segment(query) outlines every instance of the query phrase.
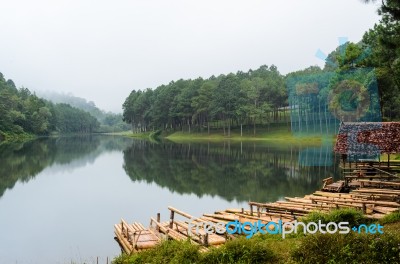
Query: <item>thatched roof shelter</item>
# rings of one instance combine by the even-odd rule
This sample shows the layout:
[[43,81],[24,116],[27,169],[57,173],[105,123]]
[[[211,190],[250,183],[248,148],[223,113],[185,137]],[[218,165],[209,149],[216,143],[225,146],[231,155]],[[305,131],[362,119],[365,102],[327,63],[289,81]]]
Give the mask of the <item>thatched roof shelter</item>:
[[384,153],[389,154],[400,153],[400,122],[350,122],[346,123],[344,122],[340,126],[335,145],[334,150],[336,153],[349,155],[378,154]]

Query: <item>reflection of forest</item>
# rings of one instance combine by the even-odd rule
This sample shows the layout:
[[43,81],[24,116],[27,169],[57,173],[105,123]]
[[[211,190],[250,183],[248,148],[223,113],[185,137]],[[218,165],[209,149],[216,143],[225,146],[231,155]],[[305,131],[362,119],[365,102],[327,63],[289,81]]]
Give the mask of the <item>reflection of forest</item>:
[[[44,169],[47,167],[58,164],[65,166],[83,166],[96,159],[97,156],[104,151],[123,150],[131,140],[122,138],[91,136],[73,136],[75,137],[44,138],[22,143],[6,143],[0,144],[0,198],[7,188],[11,190],[18,180],[26,182],[33,178]],[[70,164],[74,161],[80,161],[76,164]]]
[[230,201],[234,199],[241,201],[253,200],[258,201],[272,201],[287,196],[299,196],[313,192],[320,187],[322,179],[330,176],[337,177],[337,166],[305,166],[301,155],[306,152],[308,161],[315,159],[318,164],[322,156],[327,158],[326,148],[320,148],[321,154],[314,148],[312,152],[304,151],[295,146],[273,147],[256,143],[239,143],[231,144],[227,142],[218,144],[208,143],[175,144],[166,142],[157,144],[146,141],[134,141],[132,145],[124,151],[124,167],[127,173],[133,181],[139,181],[154,182],[161,186],[180,193],[193,193],[199,196],[206,194],[219,196]]

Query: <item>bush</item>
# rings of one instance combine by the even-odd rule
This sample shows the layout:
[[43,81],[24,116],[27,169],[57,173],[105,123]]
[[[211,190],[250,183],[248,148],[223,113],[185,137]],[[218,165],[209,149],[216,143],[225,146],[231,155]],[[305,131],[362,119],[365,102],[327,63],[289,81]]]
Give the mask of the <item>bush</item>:
[[163,263],[180,264],[199,263],[200,254],[198,250],[198,246],[193,245],[188,241],[179,241],[169,240],[161,243],[156,247],[152,249],[141,252],[128,257],[125,254],[113,260],[113,264],[127,264],[152,263],[156,264]]
[[292,258],[300,263],[375,263],[400,263],[400,237],[389,234],[377,235],[349,233],[345,235],[341,234],[321,234],[309,235],[303,238],[300,244],[292,253]]
[[124,254],[113,260],[113,264],[165,263],[174,263],[178,264],[193,263],[202,263],[206,264],[213,263],[250,263],[276,263],[276,257],[266,242],[259,238],[247,239],[243,237],[228,242],[218,248],[212,248],[207,253],[199,253],[199,247],[191,244],[187,241],[165,241],[155,248],[128,256]]
[[247,239],[243,237],[239,238],[231,241],[229,241],[224,245],[218,248],[214,248],[210,250],[210,251],[203,255],[202,263],[266,263],[276,263],[276,257],[275,255],[265,242],[257,237],[253,237],[252,239]]
[[361,224],[366,224],[372,221],[364,217],[361,211],[355,209],[349,208],[341,208],[343,209],[338,209],[330,211],[327,213],[318,211],[312,212],[306,216],[301,219],[304,223],[315,222],[317,223],[320,219],[323,224],[331,222],[339,223],[340,222],[349,222],[349,226],[358,226]]
[[383,218],[379,220],[379,223],[383,224],[387,224],[391,223],[400,222],[400,211],[396,211],[384,216]]

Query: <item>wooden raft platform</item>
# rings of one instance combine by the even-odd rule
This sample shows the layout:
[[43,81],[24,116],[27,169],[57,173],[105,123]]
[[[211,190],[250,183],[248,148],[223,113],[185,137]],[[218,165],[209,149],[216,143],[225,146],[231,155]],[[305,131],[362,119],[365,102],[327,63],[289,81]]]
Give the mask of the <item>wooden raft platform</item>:
[[[373,188],[363,187],[353,190],[348,193],[342,193],[322,191],[317,191],[312,194],[301,197],[287,197],[282,201],[271,202],[267,203],[249,202],[249,209],[228,209],[211,213],[204,213],[202,217],[196,218],[189,214],[172,207],[168,207],[170,214],[169,221],[163,222],[160,221],[160,213],[156,218],[151,218],[149,227],[145,228],[142,224],[138,223],[128,224],[123,220],[118,224],[115,225],[115,239],[119,244],[122,251],[129,254],[154,247],[161,241],[166,239],[183,240],[188,240],[192,243],[201,246],[201,251],[205,251],[211,246],[218,246],[236,237],[227,233],[221,234],[212,229],[213,233],[205,232],[204,227],[208,222],[217,223],[227,223],[233,221],[237,221],[241,223],[248,222],[255,222],[260,220],[264,224],[271,222],[291,222],[313,211],[318,211],[327,212],[334,209],[343,208],[354,208],[361,211],[368,218],[375,219],[379,219],[392,212],[400,211],[400,191],[397,184],[384,183],[386,188]],[[374,181],[366,181],[363,186],[371,186],[382,185],[382,183]],[[334,183],[325,180],[323,189]]]
[[120,245],[121,249],[125,252],[129,252],[130,253],[135,251],[139,251],[150,248],[154,247],[161,239],[151,231],[147,229],[140,223],[134,223],[130,225],[126,223],[122,218],[120,223],[115,225],[115,230],[114,232],[116,236],[115,238]]
[[[201,247],[200,251],[206,251],[211,246],[218,246],[223,244],[230,239],[234,239],[234,236],[227,233],[219,234],[213,229],[213,233],[209,234],[204,229],[207,223],[226,223],[237,220],[242,223],[247,222],[254,222],[259,220],[265,224],[271,221],[277,222],[280,220],[287,222],[295,220],[295,215],[288,213],[274,213],[260,212],[259,216],[250,210],[238,209],[227,209],[223,211],[218,211],[211,214],[205,214],[197,219],[189,214],[169,206],[170,218],[168,222],[160,222],[160,214],[157,215],[157,219],[150,218],[150,224],[148,228],[139,223],[128,224],[122,219],[120,223],[115,225],[114,233],[116,235],[115,239],[119,244],[123,252],[129,254],[154,247],[161,241],[166,239],[181,240],[188,240],[192,243]],[[181,218],[179,221],[176,216]]]

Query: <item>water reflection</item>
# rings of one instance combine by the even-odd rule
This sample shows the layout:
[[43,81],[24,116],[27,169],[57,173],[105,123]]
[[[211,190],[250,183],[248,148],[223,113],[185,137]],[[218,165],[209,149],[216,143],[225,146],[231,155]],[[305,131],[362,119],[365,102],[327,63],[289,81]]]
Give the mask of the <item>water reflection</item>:
[[[299,146],[270,146],[265,143],[197,143],[177,144],[168,142],[156,143],[145,141],[134,141],[131,146],[124,151],[124,168],[126,172],[133,181],[144,181],[150,183],[154,182],[158,185],[167,188],[171,191],[181,193],[193,193],[200,197],[205,194],[216,195],[228,200],[246,201],[250,200],[259,201],[274,201],[285,196],[301,196],[312,192],[319,188],[323,178],[330,177],[338,178],[337,165],[335,161],[322,164],[322,166],[308,166],[312,164],[320,164],[322,156],[332,159],[332,155],[327,155],[326,144],[319,148],[313,147],[312,151],[313,155],[309,155],[307,148]],[[300,162],[307,158],[307,163]],[[311,159],[316,159],[314,163]]]
[[0,198],[7,189],[12,189],[17,181],[26,182],[33,178],[47,167],[59,165],[56,170],[61,170],[66,169],[71,170],[75,168],[84,166],[88,163],[92,163],[102,152],[115,150],[121,151],[132,141],[119,137],[80,136],[72,137],[44,138],[22,143],[6,143],[0,144]]
[[55,171],[66,170],[70,171],[93,162],[101,153],[111,151],[124,151],[124,162],[123,167],[127,175],[134,181],[142,181],[155,184],[181,194],[195,194],[200,197],[206,194],[221,197],[226,200],[231,201],[236,200],[240,202],[251,200],[258,201],[274,201],[285,196],[301,196],[312,192],[319,188],[322,179],[328,177],[338,178],[337,164],[332,158],[329,148],[324,145],[320,147],[282,146],[272,146],[265,143],[232,143],[228,142],[216,143],[190,143],[180,144],[169,142],[154,142],[118,137],[92,136],[83,136],[79,137],[68,137],[40,139],[24,143],[0,144],[0,198],[4,193],[6,189],[12,189],[18,180],[25,182],[30,180],[47,167]]
[[[39,139],[21,144],[0,144],[0,234],[0,263],[95,263],[96,256],[102,257],[100,263],[105,263],[106,256],[112,257],[118,254],[120,249],[112,238],[112,226],[121,218],[147,223],[149,217],[160,211],[164,219],[167,206],[171,205],[197,216],[207,212],[234,207],[246,207],[246,200],[274,201],[285,196],[299,196],[310,193],[319,188],[322,178],[336,175],[336,166],[308,166],[325,162],[329,156],[329,147],[273,146],[268,143],[206,143],[195,143],[177,144],[170,142],[153,142],[113,136],[86,136]],[[16,184],[19,180],[30,184]]]

